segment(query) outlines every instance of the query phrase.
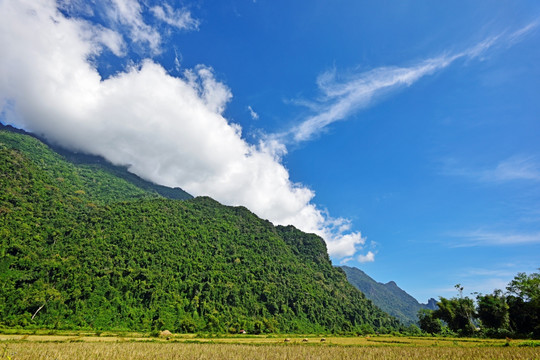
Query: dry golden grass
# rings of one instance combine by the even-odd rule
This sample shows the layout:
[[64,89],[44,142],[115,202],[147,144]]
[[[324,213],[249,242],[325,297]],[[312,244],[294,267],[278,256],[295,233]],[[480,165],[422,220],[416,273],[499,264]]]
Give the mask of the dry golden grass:
[[407,347],[377,347],[310,345],[281,344],[277,345],[260,345],[193,343],[147,343],[142,342],[96,343],[90,342],[68,343],[56,343],[19,342],[7,344],[8,348],[4,358],[9,357],[13,360],[30,360],[97,359],[124,360],[165,359],[276,359],[391,359],[540,359],[540,353],[537,348],[523,347]]
[[145,337],[141,334],[130,334],[99,336],[91,333],[81,334],[72,333],[63,335],[0,334],[0,359],[21,360],[30,359],[35,360],[89,359],[129,360],[148,359],[271,359],[360,359],[517,359],[540,360],[540,347],[523,347],[524,341],[516,340],[505,346],[506,340],[466,339],[380,336],[368,337],[326,337],[323,343],[320,336],[288,336],[289,342],[284,341],[286,337],[248,336],[230,336],[207,338],[199,338],[194,335],[173,335],[170,340]]
[[[456,347],[500,346],[505,345],[506,340],[496,339],[456,338],[414,337],[381,336],[353,337],[324,337],[325,342],[321,343],[322,336],[290,335],[275,336],[255,335],[244,336],[240,335],[230,335],[211,337],[198,337],[194,334],[178,334],[169,336],[170,341],[162,337],[156,338],[145,336],[139,333],[119,334],[111,334],[97,336],[93,333],[63,333],[50,335],[18,334],[0,334],[0,342],[4,341],[53,342],[123,342],[127,341],[134,342],[178,342],[232,344],[266,345],[283,343],[286,338],[290,339],[289,344],[311,344],[350,346],[419,346]],[[518,345],[521,340],[513,340],[514,345]]]

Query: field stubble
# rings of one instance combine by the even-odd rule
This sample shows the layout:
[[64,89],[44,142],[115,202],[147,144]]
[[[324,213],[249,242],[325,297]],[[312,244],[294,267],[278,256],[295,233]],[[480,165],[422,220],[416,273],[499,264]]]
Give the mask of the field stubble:
[[173,337],[170,341],[163,339],[150,339],[115,337],[97,337],[73,336],[69,338],[50,336],[10,336],[2,335],[0,339],[0,359],[27,360],[107,359],[113,360],[180,359],[303,359],[323,360],[330,359],[514,359],[540,360],[540,347],[526,347],[517,342],[504,346],[505,341],[496,340],[390,337],[357,338],[339,337],[330,337],[321,342],[319,337],[306,338],[307,342],[300,338],[290,338],[289,342],[284,342],[284,338],[250,337],[202,338]]
[[47,343],[10,343],[4,358],[19,359],[47,360],[80,359],[111,359],[126,360],[161,359],[290,359],[318,359],[322,360],[331,359],[540,359],[539,351],[534,348],[525,348],[509,347],[505,348],[483,347],[372,347],[338,346],[278,345],[259,345],[192,343],[93,343],[85,342],[75,343]]

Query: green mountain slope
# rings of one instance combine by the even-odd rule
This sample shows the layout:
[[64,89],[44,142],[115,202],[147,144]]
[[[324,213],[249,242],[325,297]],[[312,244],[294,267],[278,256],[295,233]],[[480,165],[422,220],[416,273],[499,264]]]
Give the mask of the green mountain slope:
[[353,267],[342,266],[349,282],[365,294],[367,298],[371,300],[374,304],[393,316],[397,318],[405,324],[412,324],[418,322],[417,315],[418,311],[423,308],[436,309],[436,301],[432,299],[426,304],[421,304],[409,294],[397,286],[395,282],[391,281],[385,284],[377,282],[370,277],[361,270]]
[[[0,141],[14,148],[22,151],[31,159],[40,165],[42,169],[48,171],[55,169],[60,172],[74,174],[69,179],[74,186],[88,186],[93,193],[91,197],[111,201],[125,200],[140,197],[157,197],[162,196],[166,198],[182,200],[193,198],[190,194],[179,188],[172,188],[155,184],[144,180],[134,174],[128,172],[126,168],[113,165],[101,157],[73,152],[47,143],[42,139],[26,132],[0,123]],[[119,193],[120,188],[124,193]]]
[[226,207],[206,197],[181,201],[167,199],[143,189],[100,168],[71,164],[35,139],[24,135],[0,131],[0,325],[29,327],[151,330],[235,332],[242,328],[253,333],[278,331],[282,332],[357,331],[366,326],[391,328],[399,326],[398,321],[377,308],[349,283],[341,270],[332,267],[323,240],[315,235],[303,233],[293,227],[276,227],[242,207]]

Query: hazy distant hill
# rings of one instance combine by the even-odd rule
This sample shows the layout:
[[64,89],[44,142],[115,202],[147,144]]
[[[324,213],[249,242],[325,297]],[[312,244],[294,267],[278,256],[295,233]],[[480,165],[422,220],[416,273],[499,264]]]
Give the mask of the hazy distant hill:
[[0,130],[0,326],[51,328],[158,330],[163,329],[180,332],[236,332],[242,328],[250,332],[352,332],[371,327],[388,329],[400,326],[398,321],[376,307],[348,282],[342,270],[332,266],[323,240],[316,235],[304,233],[292,227],[274,226],[243,207],[228,207],[206,197],[183,200],[167,199],[147,187],[141,187],[99,165],[72,163],[36,139],[22,134]]
[[436,299],[430,299],[427,304],[421,304],[410,295],[400,288],[397,285],[393,280],[385,284],[377,282],[370,277],[360,269],[346,266],[340,267],[345,271],[348,281],[366,295],[366,297],[383,310],[394,316],[406,324],[416,323],[418,310],[422,308],[436,309]]

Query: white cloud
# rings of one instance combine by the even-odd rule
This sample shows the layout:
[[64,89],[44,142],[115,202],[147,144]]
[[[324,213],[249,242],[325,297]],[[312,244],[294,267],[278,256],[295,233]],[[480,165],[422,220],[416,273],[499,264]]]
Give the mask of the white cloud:
[[[222,114],[232,95],[230,90],[215,78],[211,68],[204,66],[185,71],[181,77],[171,76],[161,65],[149,60],[103,80],[89,59],[107,46],[115,53],[122,53],[121,36],[116,32],[77,19],[73,16],[66,18],[58,11],[53,0],[22,0],[17,1],[0,1],[0,102],[3,121],[43,135],[50,140],[72,149],[103,156],[115,164],[127,165],[131,171],[146,179],[170,186],[179,186],[195,195],[208,195],[228,205],[244,205],[260,216],[279,224],[292,224],[305,231],[320,234],[326,241],[331,255],[338,257],[353,256],[365,241],[359,232],[351,233],[349,221],[331,217],[312,203],[314,191],[290,180],[288,171],[280,161],[287,148],[281,143],[272,139],[264,140],[254,147],[242,139],[240,126],[228,122]],[[119,23],[126,24],[132,37],[158,48],[160,35],[142,22],[140,5],[132,0],[114,0],[110,15]]]
[[181,65],[182,55],[178,53],[177,49],[175,47],[174,50],[175,54],[174,65],[174,70],[176,70],[176,72],[180,72],[181,68]]
[[446,273],[441,276],[441,283],[447,283],[439,288],[432,288],[429,293],[447,297],[453,297],[457,295],[456,288],[450,285],[458,283],[464,287],[463,295],[468,296],[476,297],[476,293],[488,294],[497,289],[505,290],[510,281],[520,272],[530,273],[537,272],[539,264],[535,261],[529,262],[520,257],[515,263],[496,263],[490,264],[492,268],[463,268],[455,269],[455,273]]
[[[456,278],[451,283],[459,283],[464,288],[463,295],[474,299],[478,293],[485,294],[490,294],[496,289],[500,289],[504,290],[512,278],[513,277],[503,278],[494,277],[496,278],[482,277],[479,281],[477,277],[474,281],[467,278],[460,278],[460,275],[456,275]],[[431,289],[431,293],[448,298],[454,297],[458,296],[458,292],[455,287],[450,285],[450,283],[445,286],[437,288]]]
[[513,277],[516,273],[515,269],[510,270],[508,266],[506,266],[506,269],[501,269],[500,266],[495,269],[475,268],[471,268],[466,270],[461,276],[466,277],[478,278],[479,277]]
[[444,166],[443,173],[447,175],[463,177],[486,183],[502,183],[514,181],[540,181],[540,164],[534,156],[513,156],[500,162],[492,167],[476,168],[468,167],[470,168],[460,167],[455,160],[447,160]]
[[129,36],[131,41],[139,43],[147,44],[152,52],[155,54],[160,53],[161,37],[157,30],[153,28],[144,22],[142,14],[142,8],[137,0],[106,0],[109,1],[109,5],[105,6],[107,16],[114,25],[120,27],[126,27],[129,32]]
[[375,254],[373,252],[369,251],[368,252],[366,255],[359,255],[357,260],[361,263],[372,262],[374,262],[375,258]]
[[[335,254],[339,256],[349,256],[355,254],[357,250],[365,244],[365,238],[362,237],[360,232],[354,232],[346,234],[333,238],[335,239],[331,245],[332,251]],[[327,234],[325,237],[332,238],[332,234]]]
[[347,257],[340,260],[340,265],[344,265],[348,263],[354,259],[353,257]]
[[510,45],[512,45],[520,41],[526,36],[537,28],[540,24],[540,20],[537,20],[509,34]]
[[308,140],[325,129],[329,125],[335,122],[344,120],[360,110],[371,105],[382,95],[401,88],[410,86],[422,78],[447,67],[459,59],[474,59],[482,56],[490,49],[500,44],[512,45],[539,25],[536,21],[510,34],[494,36],[484,40],[462,52],[451,54],[447,54],[421,61],[414,65],[407,67],[380,67],[367,71],[345,76],[343,80],[339,79],[335,69],[325,72],[318,77],[317,84],[322,96],[316,101],[297,101],[306,105],[315,113],[306,118],[299,124],[286,133],[274,135],[284,141],[300,142]]
[[154,15],[154,16],[171,26],[175,27],[182,30],[194,30],[198,29],[199,24],[198,20],[192,18],[190,12],[184,9],[180,10],[175,10],[169,4],[165,4],[162,6],[155,6],[149,9]]
[[86,35],[88,36],[89,41],[95,44],[101,44],[108,48],[111,52],[117,56],[123,56],[125,53],[125,49],[126,45],[124,41],[122,36],[118,33],[110,29],[99,26],[93,26],[87,23],[81,23],[82,27],[87,27]]
[[248,109],[253,120],[258,120],[259,118],[258,112],[257,114],[250,105],[249,107],[248,105],[247,109]]
[[91,5],[87,0],[58,0],[57,2],[60,9],[71,15],[79,15],[92,16],[95,14],[94,10]]
[[519,245],[526,244],[540,244],[540,232],[504,232],[488,231],[480,229],[478,230],[468,231],[459,233],[451,234],[452,237],[459,239],[459,242],[452,246],[456,247],[491,246]]
[[370,105],[377,97],[388,91],[403,86],[409,86],[422,77],[448,65],[453,59],[446,57],[441,57],[428,60],[410,68],[390,67],[383,67],[351,76],[344,81],[338,81],[335,71],[326,72],[319,76],[317,83],[322,95],[322,99],[311,107],[319,110],[313,115],[309,117],[293,128],[289,133],[281,135],[287,137],[292,136],[292,141],[299,142],[308,140],[332,123],[343,120],[350,116],[355,112]]
[[496,181],[526,180],[540,181],[540,164],[529,157],[513,157],[498,164],[496,168],[492,171],[489,171],[483,175],[488,180],[491,178]]

